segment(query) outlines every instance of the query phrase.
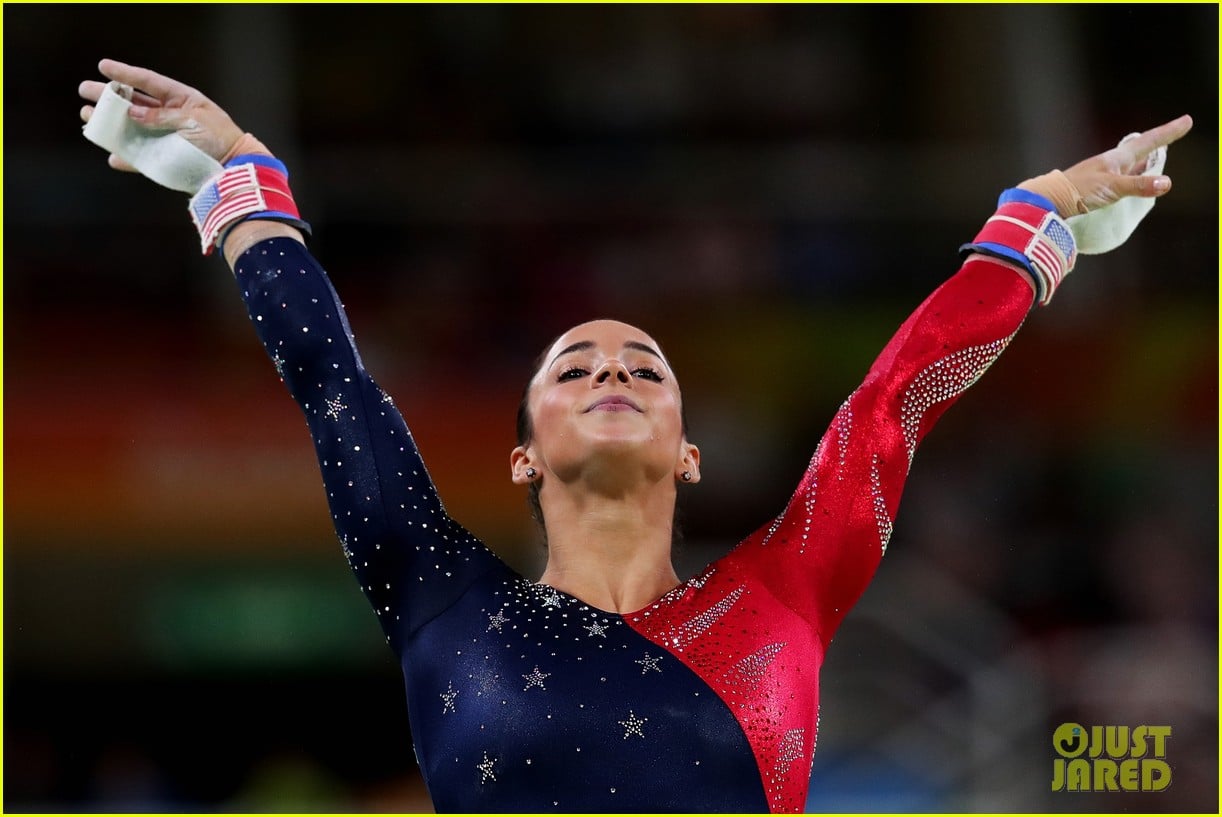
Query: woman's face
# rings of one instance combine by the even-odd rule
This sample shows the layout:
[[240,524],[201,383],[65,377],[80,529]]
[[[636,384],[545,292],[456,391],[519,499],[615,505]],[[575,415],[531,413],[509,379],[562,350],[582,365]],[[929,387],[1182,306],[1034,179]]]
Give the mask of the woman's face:
[[684,439],[680,392],[675,376],[656,342],[641,330],[618,321],[600,320],[578,325],[561,336],[546,353],[530,385],[528,400],[534,435],[526,445],[515,450],[511,462],[515,481],[524,482],[527,466],[565,481],[593,475],[592,469],[618,469],[628,477],[637,476],[633,469],[642,469],[648,479],[660,479],[687,471],[696,479],[699,452]]

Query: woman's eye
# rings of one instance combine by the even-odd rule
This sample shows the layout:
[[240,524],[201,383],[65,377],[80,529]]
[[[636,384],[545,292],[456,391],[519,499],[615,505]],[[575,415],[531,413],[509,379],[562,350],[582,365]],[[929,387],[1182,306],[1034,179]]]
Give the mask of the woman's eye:
[[574,367],[561,372],[557,379],[561,382],[574,379],[578,379],[587,375],[588,371],[578,367]]
[[656,370],[646,367],[641,367],[633,370],[633,374],[638,377],[655,382],[662,382],[663,378]]

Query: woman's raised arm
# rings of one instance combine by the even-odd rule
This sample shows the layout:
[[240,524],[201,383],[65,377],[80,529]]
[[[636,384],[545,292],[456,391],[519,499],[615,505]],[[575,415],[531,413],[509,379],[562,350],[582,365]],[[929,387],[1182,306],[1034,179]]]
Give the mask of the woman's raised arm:
[[1126,137],[1118,146],[1069,167],[1029,180],[1002,194],[997,210],[972,241],[961,248],[965,264],[912,313],[879,355],[859,388],[841,405],[784,512],[745,541],[734,558],[753,560],[778,597],[813,623],[826,642],[868,584],[887,547],[906,478],[917,447],[942,414],[979,379],[1011,342],[1035,302],[1047,304],[1080,254],[1107,252],[1125,241],[1159,196],[1170,189],[1170,179],[1162,173],[1167,147],[1190,130],[1192,118],[1184,116],[1153,129]]
[[335,528],[345,555],[393,647],[400,648],[411,632],[453,602],[477,577],[506,567],[446,513],[402,416],[389,396],[372,380],[360,357],[343,307],[327,274],[303,244],[309,228],[301,219],[287,184],[287,170],[256,138],[242,131],[224,110],[194,88],[144,68],[103,59],[98,68],[111,82],[87,81],[80,84],[87,138],[112,151],[109,164],[118,170],[137,171],[166,186],[193,194],[190,208],[205,254],[223,248],[255,329],[271,361],[304,414],[315,447]]

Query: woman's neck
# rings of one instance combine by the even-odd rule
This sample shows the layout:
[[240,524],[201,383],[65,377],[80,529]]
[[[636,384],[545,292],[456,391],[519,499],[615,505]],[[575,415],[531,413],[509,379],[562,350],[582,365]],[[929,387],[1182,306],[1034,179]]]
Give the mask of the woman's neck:
[[562,497],[548,497],[544,504],[548,538],[548,561],[540,582],[567,593],[594,607],[611,612],[631,612],[646,606],[680,583],[671,560],[671,541],[674,510],[674,493],[651,492],[649,497],[623,497],[615,498],[566,495]]

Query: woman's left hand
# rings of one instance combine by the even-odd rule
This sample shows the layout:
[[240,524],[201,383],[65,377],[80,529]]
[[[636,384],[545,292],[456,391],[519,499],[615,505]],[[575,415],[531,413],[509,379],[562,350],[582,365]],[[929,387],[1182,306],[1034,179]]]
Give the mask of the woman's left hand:
[[1164,195],[1171,187],[1171,178],[1165,175],[1142,175],[1147,169],[1147,161],[1155,151],[1180,139],[1191,129],[1193,122],[1191,116],[1185,115],[1167,123],[1127,138],[1114,148],[1075,164],[1063,172],[1080,194],[1088,212],[1099,209],[1129,196],[1149,198]]

